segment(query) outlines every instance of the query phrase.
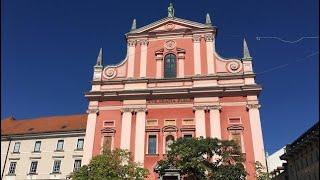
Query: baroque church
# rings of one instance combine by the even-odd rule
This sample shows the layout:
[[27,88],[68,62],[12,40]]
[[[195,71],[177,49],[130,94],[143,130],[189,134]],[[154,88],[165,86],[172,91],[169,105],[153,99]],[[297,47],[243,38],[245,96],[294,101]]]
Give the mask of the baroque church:
[[88,164],[91,158],[101,153],[103,145],[111,150],[116,148],[127,149],[132,153],[134,160],[149,170],[151,179],[158,179],[158,174],[154,172],[157,162],[165,157],[169,145],[179,137],[208,137],[226,140],[236,140],[245,156],[245,167],[248,174],[247,179],[255,179],[255,162],[258,161],[265,166],[265,153],[259,111],[260,106],[258,96],[262,89],[260,85],[256,84],[252,64],[252,60],[245,39],[243,43],[243,58],[238,59],[221,57],[216,50],[217,27],[213,25],[208,13],[204,24],[176,17],[172,5],[168,9],[168,16],[157,21],[141,27],[136,27],[136,20],[133,21],[131,30],[125,34],[127,46],[127,55],[122,61],[114,65],[103,65],[102,48],[100,50],[94,70],[91,90],[84,95],[89,100],[88,113],[84,144],[83,164]]

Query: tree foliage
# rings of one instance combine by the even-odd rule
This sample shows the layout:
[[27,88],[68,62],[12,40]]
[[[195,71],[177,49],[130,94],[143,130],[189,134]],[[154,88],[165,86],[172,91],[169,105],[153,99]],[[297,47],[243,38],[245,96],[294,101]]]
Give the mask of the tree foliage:
[[200,180],[208,179],[223,180],[227,179],[230,180],[238,180],[245,179],[246,173],[243,165],[244,159],[241,152],[240,147],[233,141],[227,141],[221,140],[214,138],[205,138],[207,139],[200,138],[194,139],[180,138],[171,145],[168,153],[166,159],[159,161],[157,168],[160,174],[164,173],[167,169],[174,168],[179,169],[182,176],[189,179]]
[[97,156],[93,157],[89,164],[83,166],[71,176],[73,180],[124,180],[122,179],[129,180],[134,179],[136,180],[143,179],[149,174],[148,170],[138,166],[138,164],[132,161],[129,151],[118,149],[112,151],[104,150],[102,154]]
[[258,161],[255,162],[255,167],[257,180],[271,180],[270,175],[269,173],[265,171],[265,169],[262,164]]

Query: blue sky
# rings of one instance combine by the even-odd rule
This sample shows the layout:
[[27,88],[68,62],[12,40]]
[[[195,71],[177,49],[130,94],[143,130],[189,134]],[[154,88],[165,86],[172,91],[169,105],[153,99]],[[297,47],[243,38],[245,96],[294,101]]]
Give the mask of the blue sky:
[[[126,51],[126,44],[124,34],[129,31],[133,18],[137,18],[137,27],[145,25],[167,16],[167,7],[170,1],[166,0],[140,1],[110,1],[98,0],[94,1],[64,0],[1,0],[1,24],[1,118],[12,115],[18,119],[45,116],[84,113],[87,107],[87,102],[83,94],[89,90],[93,67],[100,47],[104,48],[104,64],[110,64],[117,63],[125,57]],[[256,81],[264,87],[260,97],[261,106],[261,118],[266,150],[271,153],[291,142],[319,120],[319,51],[318,39],[305,39],[296,43],[286,43],[273,39],[265,39],[257,40],[256,36],[274,36],[293,41],[304,36],[319,36],[319,5],[317,0],[302,1],[294,0],[279,0],[209,1],[172,1],[175,8],[175,16],[204,23],[206,12],[210,13],[213,23],[218,29],[218,35],[216,41],[216,48],[219,54],[224,57],[242,57],[242,38],[246,38],[253,60],[254,70],[257,74]],[[272,68],[285,65],[278,69]]]

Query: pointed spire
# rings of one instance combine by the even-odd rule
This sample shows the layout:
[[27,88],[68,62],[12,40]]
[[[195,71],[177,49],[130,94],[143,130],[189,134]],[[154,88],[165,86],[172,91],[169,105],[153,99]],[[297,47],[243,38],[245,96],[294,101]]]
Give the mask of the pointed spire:
[[136,28],[136,19],[133,19],[131,30],[135,30]]
[[250,55],[250,54],[246,41],[244,37],[243,42],[243,59],[251,60],[252,58]]
[[95,66],[102,66],[103,59],[102,48],[100,48],[99,54],[97,58],[97,61]]
[[206,16],[206,24],[211,25],[211,21],[209,13],[207,13]]

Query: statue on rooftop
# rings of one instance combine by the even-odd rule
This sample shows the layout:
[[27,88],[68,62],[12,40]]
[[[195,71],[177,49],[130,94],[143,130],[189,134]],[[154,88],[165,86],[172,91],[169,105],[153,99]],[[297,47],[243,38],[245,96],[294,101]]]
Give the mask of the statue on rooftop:
[[171,2],[168,8],[168,17],[174,17],[174,10],[173,5]]

